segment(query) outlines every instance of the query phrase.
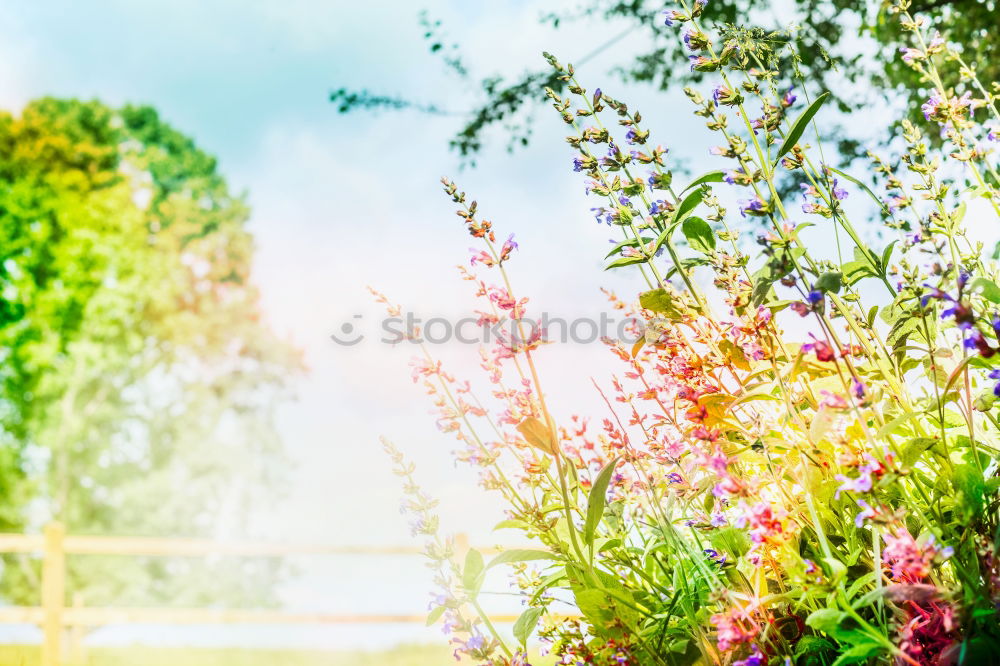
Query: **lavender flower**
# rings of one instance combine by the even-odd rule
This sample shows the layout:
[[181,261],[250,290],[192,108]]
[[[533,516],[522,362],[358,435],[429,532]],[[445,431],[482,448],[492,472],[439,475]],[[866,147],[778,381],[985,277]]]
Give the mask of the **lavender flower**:
[[866,501],[858,499],[857,504],[864,509],[855,516],[855,523],[856,527],[860,528],[864,525],[865,521],[872,518],[876,515],[876,512]]
[[841,493],[847,491],[858,493],[867,493],[871,491],[874,483],[872,477],[872,473],[876,468],[870,465],[864,465],[858,468],[859,476],[854,479],[839,474],[834,477],[843,484],[836,490],[835,498],[839,499]]
[[673,26],[675,22],[682,22],[687,20],[687,16],[678,10],[666,10],[663,12],[664,18],[664,25],[671,27]]
[[756,216],[762,216],[770,213],[770,207],[768,203],[764,201],[759,197],[755,197],[751,199],[739,200],[738,203],[740,210],[742,216],[746,217],[747,215]]
[[689,58],[691,71],[710,72],[718,70],[720,63],[717,59],[699,55],[691,55]]
[[790,86],[782,98],[781,103],[783,107],[787,108],[793,105],[797,98],[792,92],[794,88]]

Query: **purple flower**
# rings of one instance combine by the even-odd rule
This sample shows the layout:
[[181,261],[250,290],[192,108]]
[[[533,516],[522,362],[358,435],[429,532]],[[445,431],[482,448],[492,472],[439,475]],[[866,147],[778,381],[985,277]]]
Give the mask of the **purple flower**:
[[989,141],[996,142],[1000,141],[1000,124],[995,122],[991,122],[986,125],[986,129],[988,130],[987,138]]
[[942,124],[956,117],[960,117],[964,112],[972,103],[971,96],[971,92],[966,92],[961,98],[953,97],[950,100],[935,91],[930,97],[921,107],[926,120],[930,121],[933,120]]
[[811,309],[809,305],[803,302],[794,302],[790,304],[791,309],[795,312],[801,317],[805,317],[809,315],[811,311]]
[[921,297],[921,303],[922,307],[926,307],[931,299],[954,301],[954,299],[948,294],[942,290],[925,283],[924,287],[930,291]]
[[862,400],[865,398],[867,391],[867,386],[856,377],[852,378],[852,391],[858,400]]
[[663,12],[664,16],[664,25],[671,27],[673,26],[675,21],[682,21],[686,20],[686,16],[681,12],[677,10],[666,10]]
[[717,105],[728,106],[734,106],[744,101],[741,95],[727,86],[719,83],[713,90],[713,99]]
[[855,516],[855,523],[856,527],[860,528],[864,525],[864,521],[874,517],[876,512],[866,501],[858,499],[857,504],[864,509]]
[[940,106],[946,102],[939,94],[936,90],[925,103],[920,107],[926,120],[930,120],[932,116],[936,114]]
[[[996,380],[1000,380],[1000,369],[995,369],[989,373],[988,378]],[[994,394],[998,397],[1000,397],[1000,381],[998,381],[993,390]]]
[[838,200],[842,200],[847,198],[849,193],[842,188],[838,188],[838,183],[837,178],[833,180],[832,188],[831,188],[834,199]]
[[908,47],[900,47],[899,51],[902,55],[902,59],[906,64],[911,64],[916,60],[922,60],[924,56],[922,52],[917,49]]
[[700,51],[706,49],[710,44],[708,37],[703,33],[691,25],[684,31],[683,40],[687,48],[691,51]]
[[745,217],[749,214],[758,216],[767,214],[768,210],[767,204],[759,197],[755,197],[752,199],[739,200],[738,203],[740,209],[741,215]]
[[707,72],[716,71],[719,67],[720,64],[718,60],[701,55],[689,55],[690,67],[692,71],[702,71]]
[[841,492],[848,491],[858,493],[866,493],[871,491],[873,487],[873,480],[871,474],[874,469],[868,465],[864,465],[858,468],[859,473],[859,477],[855,479],[851,479],[843,475],[836,475],[835,479],[843,483],[837,490],[834,498],[839,499]]
[[683,37],[683,41],[689,50],[699,50],[697,46],[692,46],[691,42],[693,37],[697,37],[697,31],[692,27],[690,27],[685,30]]
[[709,548],[710,549],[704,549],[704,553],[708,556],[709,559],[718,564],[721,565],[725,564],[727,558],[725,554],[721,554],[717,551],[713,549]]
[[797,98],[792,92],[793,87],[789,87],[782,99],[781,103],[785,108],[789,107],[793,105]]
[[739,168],[735,170],[728,170],[724,172],[724,180],[727,184],[733,185],[737,184],[737,180],[746,175],[742,168]]
[[732,666],[765,666],[766,663],[762,654],[755,645],[754,647],[754,652],[749,656],[746,659],[733,662]]

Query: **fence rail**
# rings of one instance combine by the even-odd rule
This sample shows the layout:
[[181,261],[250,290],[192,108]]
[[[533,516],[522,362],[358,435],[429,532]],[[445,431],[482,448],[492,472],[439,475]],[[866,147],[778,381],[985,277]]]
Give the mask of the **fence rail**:
[[[0,624],[36,624],[43,629],[42,666],[61,666],[65,646],[62,641],[64,629],[72,629],[68,647],[72,659],[79,660],[82,628],[116,624],[168,624],[191,625],[232,624],[367,624],[422,623],[427,616],[423,614],[361,614],[301,613],[265,610],[198,608],[85,607],[78,596],[70,606],[66,606],[66,555],[106,555],[172,557],[236,556],[241,557],[281,557],[295,555],[413,555],[424,552],[416,546],[372,546],[272,543],[248,541],[222,542],[204,539],[67,535],[61,523],[51,523],[44,528],[43,534],[0,534],[0,553],[36,554],[42,557],[41,607],[0,606]],[[458,535],[455,545],[460,555],[470,547],[465,535]],[[500,622],[513,622],[517,616],[498,615],[491,619]],[[484,553],[496,553],[496,548],[479,548]]]

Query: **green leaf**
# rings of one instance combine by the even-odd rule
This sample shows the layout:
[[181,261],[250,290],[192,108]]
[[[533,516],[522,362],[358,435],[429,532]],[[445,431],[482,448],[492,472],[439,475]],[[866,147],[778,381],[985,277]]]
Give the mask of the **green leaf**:
[[633,265],[646,262],[647,258],[644,256],[637,256],[635,257],[622,257],[612,262],[605,267],[605,270],[609,270],[615,268]]
[[608,595],[601,590],[593,588],[579,588],[574,590],[574,598],[577,606],[584,618],[596,629],[601,630],[611,620],[609,610]]
[[894,240],[883,250],[880,263],[881,270],[884,275],[887,270],[894,247],[898,241]]
[[553,442],[550,429],[536,417],[530,416],[524,419],[516,428],[529,444],[542,451],[551,455],[558,455],[559,452],[558,445]]
[[513,626],[513,635],[520,643],[524,647],[537,625],[539,619],[543,613],[543,609],[539,608],[528,608],[518,617]]
[[588,505],[584,531],[584,539],[587,544],[592,546],[595,532],[597,526],[603,516],[606,503],[607,490],[619,459],[615,458],[602,468],[594,480],[588,499]]
[[841,267],[841,270],[845,284],[852,285],[862,279],[868,277],[875,277],[875,273],[873,272],[869,263],[860,261],[852,261],[844,263]]
[[825,633],[832,636],[836,633],[841,622],[848,617],[847,613],[834,609],[825,608],[814,611],[810,614],[806,620],[806,624],[814,629]]
[[960,495],[960,504],[966,519],[976,518],[982,514],[986,488],[982,474],[976,466],[971,464],[962,464],[955,468],[952,483]]
[[974,280],[971,285],[971,289],[973,293],[979,293],[988,300],[994,303],[1000,303],[1000,288],[992,281],[982,277]]
[[813,101],[799,116],[794,122],[779,149],[775,157],[775,161],[779,160],[782,156],[794,147],[801,137],[810,122],[830,94],[825,91]]
[[660,233],[652,247],[650,254],[655,255],[667,240],[676,227],[676,225],[671,225]]
[[716,247],[716,239],[711,226],[700,217],[691,216],[684,220],[682,226],[682,231],[686,238],[691,248],[701,253],[708,254],[714,251]]
[[818,277],[814,284],[814,288],[824,293],[839,293],[842,287],[842,274],[839,272],[825,272]]
[[957,227],[961,222],[964,218],[967,210],[967,204],[963,200],[958,206],[955,210],[951,215],[952,219],[952,223]]
[[683,198],[679,204],[673,218],[675,222],[682,220],[688,213],[701,203],[703,197],[703,193],[701,189],[697,189],[692,191]]
[[474,594],[481,583],[480,575],[484,572],[484,560],[482,554],[474,548],[469,550],[466,554],[464,566],[462,572],[462,581],[465,588]]
[[[635,238],[631,238],[623,241],[616,244],[606,256],[606,259],[618,254],[621,250],[627,247],[637,247],[639,240]],[[642,244],[647,244],[653,240],[651,237],[642,237]]]
[[911,440],[905,445],[902,454],[902,460],[905,465],[910,466],[917,462],[923,453],[933,448],[940,441],[936,439],[925,437],[919,437]]
[[854,177],[834,167],[827,167],[833,172],[844,178],[850,182],[862,188],[878,205],[885,215],[891,215],[891,212],[885,202],[876,195],[866,184]]
[[529,604],[534,603],[552,586],[566,577],[565,569],[560,568],[560,569],[547,576],[538,584],[538,588],[532,597],[529,601]]
[[702,184],[722,182],[724,180],[725,172],[721,170],[708,172],[698,177],[685,187],[681,192],[682,194]]
[[847,565],[846,565],[838,559],[834,557],[825,557],[821,560],[826,564],[830,571],[831,582],[835,584],[844,579],[848,572]]
[[440,605],[432,609],[428,615],[426,622],[426,626],[430,626],[436,623],[444,613],[446,609],[445,605]]
[[920,320],[915,317],[902,317],[896,320],[886,337],[886,341],[893,349],[897,353],[902,350],[907,338],[920,329]]
[[547,551],[528,549],[512,549],[504,551],[491,560],[485,568],[487,570],[492,568],[498,565],[510,563],[540,560],[555,560],[559,559],[557,555]]
[[894,418],[888,423],[879,429],[877,433],[877,438],[881,439],[896,432],[900,426],[909,420],[917,417],[921,414],[917,412],[908,412]]
[[655,312],[665,314],[671,317],[678,317],[680,313],[674,304],[673,297],[664,289],[660,288],[640,293],[639,297],[639,301],[642,308]]
[[854,663],[862,662],[866,662],[872,657],[877,655],[885,650],[885,647],[878,643],[873,641],[865,641],[853,645],[844,652],[834,661],[832,666],[841,666]]
[[810,635],[806,635],[801,637],[795,646],[794,656],[800,659],[795,663],[806,664],[810,666],[825,664],[829,662],[825,658],[828,654],[835,653],[836,647],[833,643],[826,639],[818,636]]

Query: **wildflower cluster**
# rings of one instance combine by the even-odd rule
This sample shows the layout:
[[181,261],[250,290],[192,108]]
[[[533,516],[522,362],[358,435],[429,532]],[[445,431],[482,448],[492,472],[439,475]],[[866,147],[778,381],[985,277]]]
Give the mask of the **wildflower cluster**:
[[[510,508],[498,527],[517,530],[535,546],[502,553],[489,563],[472,550],[461,573],[465,603],[474,605],[489,632],[456,624],[464,636],[482,636],[467,653],[492,666],[521,664],[532,634],[557,664],[708,664],[989,663],[1000,648],[998,533],[1000,430],[995,401],[1000,395],[1000,271],[975,235],[1000,221],[996,95],[961,61],[961,55],[898,2],[892,8],[911,40],[899,57],[922,76],[928,89],[924,128],[904,121],[897,156],[871,156],[875,188],[826,160],[819,121],[826,95],[810,96],[785,35],[728,26],[714,34],[699,22],[704,1],[667,10],[664,29],[679,31],[694,67],[719,77],[711,91],[685,90],[695,112],[720,139],[709,151],[720,167],[679,186],[666,149],[655,142],[640,113],[601,90],[585,90],[572,68],[545,54],[564,87],[547,95],[568,128],[573,170],[582,174],[598,220],[617,232],[606,268],[637,271],[646,286],[634,301],[609,294],[610,307],[635,316],[646,333],[636,345],[605,341],[622,365],[621,374],[596,387],[608,408],[601,417],[557,416],[548,409],[535,358],[545,337],[525,333],[481,353],[490,388],[483,402],[427,355],[415,368],[433,400],[441,428],[460,440],[459,458],[480,468],[483,487],[502,493]],[[485,305],[484,320],[509,319],[516,331],[528,301],[515,295],[507,270],[516,243],[498,244],[492,227],[454,184],[444,185],[478,247],[472,264],[494,278],[461,270]],[[492,626],[476,599],[484,570],[513,565],[513,583],[526,604],[511,641]],[[943,150],[932,149],[922,138],[928,127],[947,139]],[[943,62],[958,64],[958,80],[945,84]],[[871,234],[854,225],[859,217],[878,226]]]

